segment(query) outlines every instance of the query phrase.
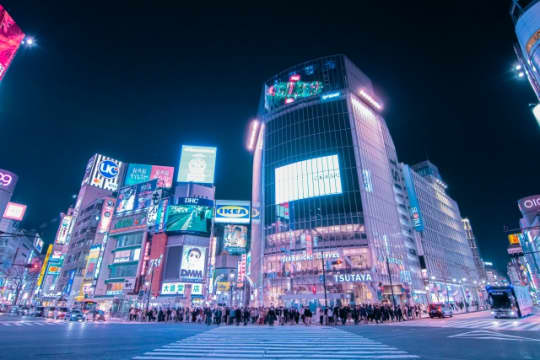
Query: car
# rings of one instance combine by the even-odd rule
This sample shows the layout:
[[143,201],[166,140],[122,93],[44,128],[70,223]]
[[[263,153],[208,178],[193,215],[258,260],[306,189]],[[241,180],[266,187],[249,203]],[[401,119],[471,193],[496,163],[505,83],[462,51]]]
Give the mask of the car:
[[87,313],[86,316],[88,320],[99,321],[106,321],[106,319],[104,311],[95,309],[97,310],[92,310]]
[[45,307],[41,306],[38,306],[31,312],[31,316],[38,317],[44,317],[45,311]]
[[428,309],[429,317],[432,318],[438,317],[441,318],[448,317],[452,317],[453,315],[452,309],[451,309],[449,305],[443,304],[430,304]]
[[81,310],[77,309],[72,309],[66,317],[70,321],[85,321],[85,316]]
[[54,313],[56,309],[56,307],[47,307],[46,309],[45,307],[44,317],[49,318],[54,318]]
[[22,311],[22,309],[18,306],[14,305],[9,308],[9,314],[12,315],[21,315]]
[[66,307],[57,307],[56,309],[54,318],[57,319],[65,319],[66,317],[66,315],[69,311],[70,310]]

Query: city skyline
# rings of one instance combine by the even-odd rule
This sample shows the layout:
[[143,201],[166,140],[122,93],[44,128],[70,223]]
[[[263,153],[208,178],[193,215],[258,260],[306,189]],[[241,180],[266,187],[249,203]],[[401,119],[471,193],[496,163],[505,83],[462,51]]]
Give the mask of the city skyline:
[[[12,200],[29,205],[26,224],[37,229],[66,209],[77,191],[87,159],[97,152],[125,161],[178,167],[180,144],[217,146],[218,150],[216,174],[216,198],[248,199],[251,170],[250,157],[244,146],[244,136],[249,120],[255,116],[260,83],[291,65],[334,53],[344,53],[369,74],[386,106],[384,114],[394,138],[401,162],[412,164],[428,159],[436,164],[449,185],[449,191],[459,204],[462,215],[470,219],[484,259],[494,261],[500,270],[506,264],[504,225],[517,228],[519,217],[517,199],[537,192],[533,178],[538,178],[539,170],[526,168],[534,154],[533,142],[538,129],[526,106],[535,96],[525,84],[514,82],[508,71],[513,63],[512,30],[506,4],[492,11],[500,21],[495,43],[483,42],[482,26],[481,5],[475,4],[463,23],[463,33],[453,33],[441,23],[433,33],[425,34],[431,47],[404,40],[391,31],[392,20],[403,8],[390,12],[382,25],[362,25],[358,31],[360,46],[332,37],[332,33],[352,29],[356,19],[346,17],[331,30],[325,30],[321,24],[313,30],[326,43],[313,50],[318,36],[298,37],[299,52],[281,43],[275,52],[260,48],[255,40],[273,35],[282,40],[286,32],[271,33],[269,29],[257,29],[254,25],[265,18],[261,15],[250,20],[240,17],[223,34],[219,34],[219,10],[209,16],[216,22],[203,34],[182,32],[182,50],[174,42],[176,17],[165,14],[173,9],[164,7],[147,14],[140,10],[108,7],[103,14],[65,5],[50,8],[55,17],[67,19],[77,18],[78,22],[65,24],[67,29],[47,27],[31,2],[8,1],[4,4],[27,33],[37,36],[38,46],[19,53],[0,88],[0,140],[8,148],[17,150],[1,166],[20,175],[18,188]],[[152,55],[140,53],[139,43],[153,40],[156,50]],[[303,25],[310,25],[315,18],[324,23],[322,14],[309,13],[301,17]],[[402,30],[412,37],[424,33],[408,23]],[[97,16],[103,16],[103,30],[89,26]],[[50,224],[45,240],[51,243],[57,222]],[[410,9],[405,14],[422,19],[421,9]],[[160,40],[144,29],[155,29],[159,25]],[[338,22],[341,14],[330,11],[328,18]],[[240,163],[243,171],[231,171],[231,165]],[[435,27],[437,21],[425,19],[427,27]],[[149,23],[142,29],[137,27],[143,19]],[[256,28],[253,34],[245,34],[245,28]],[[485,66],[473,67],[481,57]],[[125,15],[121,23],[116,21],[118,13]],[[447,40],[436,46],[432,44],[439,38]],[[210,133],[206,128],[216,128],[224,131]],[[28,168],[30,160],[42,165]],[[83,30],[92,28],[89,38]],[[212,47],[200,44],[212,40]],[[221,49],[220,58],[211,55]],[[464,76],[455,80],[456,71]],[[459,45],[462,54],[453,52]],[[503,149],[498,157],[496,146]],[[51,89],[50,94],[42,94],[45,89]],[[408,55],[395,57],[396,52]],[[216,106],[206,106],[209,100]],[[45,190],[49,195],[42,201]],[[450,10],[458,13],[458,6]]]

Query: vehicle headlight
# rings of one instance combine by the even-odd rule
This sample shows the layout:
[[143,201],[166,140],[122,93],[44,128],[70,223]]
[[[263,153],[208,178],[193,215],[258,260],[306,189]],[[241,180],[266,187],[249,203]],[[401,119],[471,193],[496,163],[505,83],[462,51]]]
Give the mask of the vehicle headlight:
[[512,311],[511,310],[510,315],[515,315],[515,313],[516,312]]
[[493,311],[491,311],[491,314],[494,315],[496,313]]

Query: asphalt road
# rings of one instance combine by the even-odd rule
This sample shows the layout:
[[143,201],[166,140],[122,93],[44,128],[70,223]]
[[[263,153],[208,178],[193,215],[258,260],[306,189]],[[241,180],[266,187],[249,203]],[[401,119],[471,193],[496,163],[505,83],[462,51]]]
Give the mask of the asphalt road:
[[83,323],[14,317],[0,316],[0,359],[91,359],[95,360],[114,359],[162,360],[167,359],[258,359],[262,358],[283,359],[421,359],[445,360],[510,359],[540,359],[540,331],[535,329],[540,322],[539,314],[522,320],[496,323],[485,313],[464,315],[444,320],[430,319],[393,324],[326,327],[312,326],[308,328],[304,326],[233,326],[209,327],[200,324],[126,323],[111,322]]

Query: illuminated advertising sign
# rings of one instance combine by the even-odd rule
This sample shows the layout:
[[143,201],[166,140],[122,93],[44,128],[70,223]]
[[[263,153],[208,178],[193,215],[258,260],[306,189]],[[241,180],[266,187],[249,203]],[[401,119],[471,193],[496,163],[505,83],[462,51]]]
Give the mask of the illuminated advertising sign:
[[217,148],[213,147],[190,146],[182,145],[181,156],[177,181],[180,182],[190,182],[208,184],[213,184],[214,180],[214,176],[216,157]]
[[176,282],[173,282],[169,283],[164,283],[162,284],[161,293],[163,295],[183,295],[185,291],[185,285],[184,283]]
[[265,88],[265,102],[267,108],[271,108],[286,104],[292,103],[298,99],[307,98],[321,94],[323,87],[323,83],[320,81],[302,81],[300,74],[294,74],[289,76],[288,81],[277,81]]
[[69,215],[65,215],[62,219],[61,223],[58,230],[55,243],[61,245],[68,243],[68,237],[71,230],[72,221],[73,217]]
[[13,19],[7,12],[1,4],[0,6],[0,81],[2,80],[20,45],[25,35]]
[[520,245],[520,241],[521,233],[516,233],[512,234],[509,234],[508,236],[509,244],[512,245]]
[[408,196],[410,205],[410,213],[412,221],[416,231],[421,232],[424,230],[423,219],[421,213],[419,204],[413,182],[410,168],[406,165],[403,165],[403,173]]
[[69,279],[64,289],[64,294],[66,295],[70,295],[72,288],[73,283],[76,273],[77,269],[74,269],[68,272]]
[[21,221],[23,218],[25,214],[27,206],[26,205],[10,202],[8,202],[3,215],[3,218],[19,221]]
[[102,234],[107,232],[109,230],[112,218],[115,208],[116,200],[113,198],[105,198],[102,207],[101,215],[100,220],[97,231]]
[[200,283],[203,281],[205,262],[206,248],[204,247],[188,245],[184,245],[183,248],[182,259],[180,273],[180,280],[190,283]]
[[338,274],[334,275],[334,278],[335,282],[369,282],[373,281],[371,274],[369,272],[366,272],[362,273],[356,273]]
[[[4,190],[10,193],[13,193],[16,184],[18,179],[17,175],[7,170],[1,169],[0,170],[0,190]],[[1,4],[0,7],[1,9]]]
[[131,231],[146,229],[147,226],[146,221],[146,214],[142,213],[143,214],[138,214],[126,217],[114,219],[111,226],[110,232],[111,234],[116,233]]
[[215,222],[218,223],[243,224],[248,224],[250,221],[250,201],[236,201],[216,200],[216,207]]
[[85,278],[92,278],[94,273],[96,269],[96,265],[100,254],[101,247],[98,243],[98,245],[94,245],[90,248],[88,256],[87,261],[85,272]]
[[39,235],[36,235],[33,245],[35,249],[36,249],[38,253],[41,253],[43,248],[44,242]]
[[153,204],[152,200],[157,186],[157,179],[156,179],[136,185],[121,188],[118,193],[117,202],[116,214],[126,213],[126,212],[142,210],[149,207]]
[[335,194],[341,194],[342,192],[338,155],[331,155],[322,157],[301,161],[286,165],[275,169],[275,203],[280,204],[296,200]]
[[192,284],[191,287],[191,295],[194,296],[201,296],[203,293],[203,289],[202,284]]
[[53,246],[51,243],[48,247],[48,249],[42,266],[37,282],[37,286],[38,288],[41,286],[46,270],[48,266],[48,262],[52,252]]
[[232,255],[237,255],[246,253],[247,243],[247,233],[248,231],[247,226],[237,225],[224,225],[223,245],[223,249],[227,252]]
[[88,184],[105,190],[116,191],[121,181],[121,171],[123,166],[122,162],[100,154],[95,154],[88,162],[83,180],[82,185]]
[[169,205],[167,210],[166,227],[166,232],[180,232],[198,234],[208,235],[211,230],[213,207],[213,203],[211,200],[196,198],[179,198],[179,205]]
[[172,185],[174,174],[174,167],[161,166],[141,164],[129,164],[124,184],[127,185],[134,185],[149,181],[149,180],[158,179],[157,187],[168,188],[172,187]]
[[238,275],[237,282],[237,287],[241,288],[243,285],[245,279],[246,271],[246,267],[247,257],[244,253],[241,257],[240,261],[238,263],[238,267],[237,271]]
[[156,224],[160,207],[161,199],[163,194],[163,190],[159,188],[157,189],[156,189],[152,195],[151,205],[148,207],[147,214],[147,225],[149,226],[153,226]]
[[535,214],[540,212],[540,195],[532,195],[534,196],[530,196],[520,199],[518,202],[518,206],[520,210],[523,215],[530,214]]
[[156,219],[154,232],[157,233],[161,232],[165,230],[167,215],[169,199],[165,197],[160,203],[157,211],[157,215]]

